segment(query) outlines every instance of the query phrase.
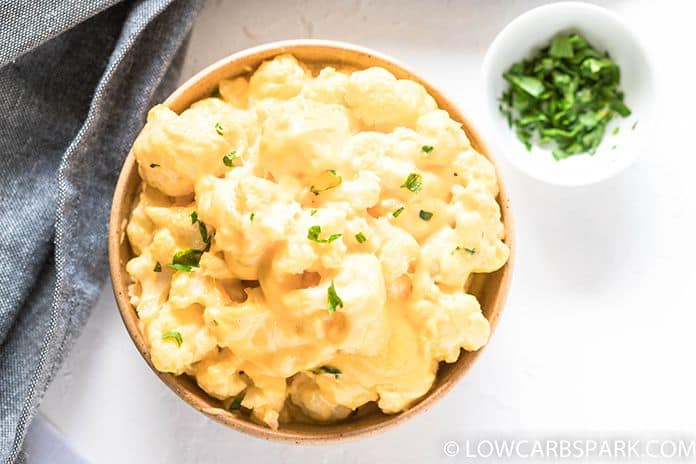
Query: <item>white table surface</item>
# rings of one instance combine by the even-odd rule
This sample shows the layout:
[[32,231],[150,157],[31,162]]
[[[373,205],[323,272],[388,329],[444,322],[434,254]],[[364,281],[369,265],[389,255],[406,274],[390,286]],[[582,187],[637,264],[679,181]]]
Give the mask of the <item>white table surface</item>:
[[[380,436],[342,445],[303,447],[269,443],[236,432],[211,421],[182,402],[152,374],[132,344],[120,319],[108,284],[83,333],[45,397],[41,411],[80,453],[94,463],[127,463],[332,462],[445,462],[443,442],[471,437],[540,436],[551,433],[634,436],[647,433],[680,434],[696,432],[695,310],[696,270],[696,180],[694,66],[696,1],[606,1],[599,3],[619,13],[644,37],[656,67],[661,108],[652,142],[636,165],[616,178],[596,186],[570,189],[542,185],[503,165],[502,170],[509,187],[517,223],[517,263],[507,307],[496,334],[472,371],[451,393],[425,413]],[[445,90],[475,120],[479,115],[479,70],[487,45],[508,21],[541,1],[253,1],[209,1],[194,29],[183,77],[234,51],[273,40],[310,37],[344,40],[372,47],[405,61]]]

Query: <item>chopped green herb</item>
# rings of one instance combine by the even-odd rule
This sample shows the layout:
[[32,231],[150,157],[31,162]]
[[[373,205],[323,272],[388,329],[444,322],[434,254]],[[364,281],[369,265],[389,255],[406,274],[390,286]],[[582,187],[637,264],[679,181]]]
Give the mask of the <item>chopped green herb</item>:
[[405,208],[403,206],[399,208],[392,213],[392,216],[396,218],[403,212]]
[[515,88],[524,91],[528,95],[534,98],[539,98],[545,89],[543,82],[537,78],[528,76],[512,74],[508,72],[504,74],[504,78]]
[[177,264],[171,263],[167,265],[167,266],[172,269],[179,271],[186,272],[191,272],[193,268],[193,266],[187,265]]
[[208,234],[206,225],[201,221],[200,221],[198,217],[197,212],[193,211],[190,216],[191,216],[192,225],[198,222],[199,232],[201,236],[203,242],[207,244],[209,249],[212,237]]
[[530,151],[534,144],[550,148],[555,159],[559,160],[581,153],[594,154],[603,138],[608,124],[616,116],[626,117],[632,113],[624,102],[624,96],[620,88],[620,71],[618,65],[605,53],[600,53],[578,34],[556,36],[548,47],[543,48],[533,56],[511,66],[503,75],[509,85],[500,98],[499,109],[526,148]]
[[339,307],[343,309],[343,302],[336,292],[335,286],[333,280],[327,291],[328,309],[329,313],[335,312]]
[[477,253],[477,250],[474,248],[470,248],[458,246],[455,249],[455,251],[458,251],[463,250],[472,255]]
[[635,130],[638,123],[637,119],[632,125],[631,128],[631,130]]
[[420,210],[419,215],[420,218],[425,221],[429,221],[432,218],[433,214],[433,213],[428,211]]
[[250,222],[253,222],[254,221],[255,213],[256,212],[251,212],[249,218]]
[[312,209],[310,212],[310,216],[314,216],[318,211],[317,209]]
[[308,229],[308,233],[307,237],[308,239],[318,243],[330,243],[334,241],[342,236],[342,234],[334,234],[330,235],[328,239],[318,239],[321,232],[321,228],[318,224],[314,226],[312,226]]
[[198,267],[200,259],[203,253],[203,251],[191,248],[187,249],[181,250],[174,254],[172,261],[168,266],[173,269],[185,272],[190,272],[193,267]]
[[617,135],[619,133],[620,129],[620,128],[621,127],[617,126],[613,129],[612,133],[613,135]]
[[231,151],[223,157],[222,161],[223,161],[224,165],[228,167],[232,167],[237,156],[235,151]]
[[367,239],[362,232],[359,232],[359,233],[355,235],[356,241],[359,243],[364,243]]
[[339,186],[342,182],[342,177],[334,170],[326,170],[320,175],[316,178],[314,184],[311,185],[310,190],[314,195],[319,195],[319,193]]
[[434,147],[429,145],[423,145],[422,147],[422,151],[429,154],[429,153],[433,151]]
[[160,165],[155,163],[152,163],[148,166],[151,168],[161,167],[160,166]]
[[213,237],[208,234],[206,225],[201,221],[198,222],[199,226],[199,232],[201,236],[202,241],[209,247],[211,243],[212,238]]
[[174,339],[179,347],[183,344],[183,339],[181,333],[177,331],[171,331],[164,333],[162,336],[162,340],[173,339]]
[[410,173],[404,182],[400,187],[405,188],[409,190],[414,193],[418,193],[422,188],[422,176],[417,173]]
[[323,374],[321,373],[331,374],[335,376],[335,378],[338,378],[340,374],[342,374],[341,370],[333,366],[328,365],[324,365],[312,371],[316,374]]
[[241,409],[244,396],[245,395],[239,395],[234,398],[234,399],[231,403],[230,402],[229,411],[233,412],[238,411]]
[[158,273],[162,271],[162,267],[159,261],[157,261],[155,266],[153,270],[154,272],[158,272]]
[[217,134],[222,136],[224,133],[224,128],[221,124],[220,122],[216,122],[215,127]]
[[557,36],[552,42],[549,51],[549,56],[557,58],[572,58],[574,55],[573,47],[568,36]]

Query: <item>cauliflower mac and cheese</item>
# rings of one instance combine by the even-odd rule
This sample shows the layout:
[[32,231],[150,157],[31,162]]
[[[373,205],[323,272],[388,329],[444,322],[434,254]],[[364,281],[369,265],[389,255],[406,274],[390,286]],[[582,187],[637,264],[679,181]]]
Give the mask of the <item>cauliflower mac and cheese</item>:
[[497,197],[497,177],[491,162],[473,149],[460,125],[449,117],[419,83],[398,79],[379,66],[348,73],[327,66],[315,75],[291,55],[282,55],[264,63],[251,76],[220,81],[219,96],[200,100],[179,115],[163,105],[154,106],[133,147],[143,184],[126,229],[135,256],[126,265],[132,280],[129,297],[136,308],[154,365],[159,371],[192,376],[203,390],[232,410],[250,411],[252,418],[273,428],[290,421],[330,422],[342,419],[370,401],[387,414],[402,411],[430,390],[440,362],[456,362],[461,350],[479,350],[488,340],[490,328],[476,298],[465,291],[470,274],[499,270],[509,257]]

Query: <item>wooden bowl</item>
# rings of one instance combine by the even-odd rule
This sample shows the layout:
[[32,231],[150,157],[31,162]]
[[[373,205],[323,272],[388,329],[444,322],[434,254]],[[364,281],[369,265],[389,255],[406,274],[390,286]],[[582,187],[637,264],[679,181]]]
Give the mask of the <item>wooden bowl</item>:
[[[124,324],[137,348],[158,377],[182,399],[206,415],[235,429],[261,438],[303,444],[332,442],[368,436],[392,427],[425,410],[454,386],[470,368],[480,352],[463,352],[457,362],[450,364],[441,363],[434,384],[428,393],[407,411],[394,415],[383,414],[373,404],[360,408],[359,413],[341,422],[328,425],[286,424],[275,430],[256,424],[243,415],[236,415],[224,409],[219,401],[209,396],[199,388],[194,380],[184,375],[180,376],[159,372],[153,367],[135,309],[130,303],[127,289],[130,279],[125,269],[126,264],[134,255],[125,236],[125,227],[141,181],[132,151],[125,161],[115,190],[110,218],[109,241],[109,256],[110,270],[115,296]],[[174,111],[180,113],[198,100],[211,95],[221,80],[249,73],[257,68],[262,62],[282,53],[291,53],[303,62],[316,66],[329,65],[361,69],[373,66],[381,66],[400,78],[406,78],[421,83],[435,99],[440,108],[447,110],[452,118],[462,124],[474,148],[490,158],[488,151],[473,127],[456,106],[435,88],[412,71],[392,59],[371,50],[345,43],[317,40],[295,40],[272,43],[252,48],[233,54],[211,65],[190,79],[173,93],[164,103]],[[469,292],[476,295],[493,331],[501,313],[511,280],[512,255],[505,266],[493,273],[474,275]],[[506,233],[506,244],[514,251],[513,226],[508,197],[502,180],[498,177],[500,192],[498,198]]]

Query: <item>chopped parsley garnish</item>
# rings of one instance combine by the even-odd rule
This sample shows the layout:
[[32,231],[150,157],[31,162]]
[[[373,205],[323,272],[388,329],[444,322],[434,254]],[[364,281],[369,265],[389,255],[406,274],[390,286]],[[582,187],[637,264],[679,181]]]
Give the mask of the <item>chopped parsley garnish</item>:
[[161,167],[160,166],[160,165],[155,163],[152,163],[148,166],[151,168]]
[[422,151],[428,154],[433,151],[434,147],[429,145],[423,145],[422,147]]
[[201,236],[202,241],[208,245],[209,248],[211,241],[212,237],[208,234],[206,225],[201,221],[200,221],[196,212],[195,211],[191,213],[191,220],[193,225],[198,221],[199,232]]
[[310,187],[310,191],[315,195],[319,195],[319,193],[336,187],[340,186],[342,182],[342,177],[334,170],[326,170],[320,175],[315,179],[314,183]]
[[238,411],[241,409],[244,396],[245,395],[241,394],[237,396],[236,396],[232,402],[230,403],[229,410],[230,411],[235,412],[233,411]]
[[187,249],[181,250],[174,254],[171,264],[167,266],[178,271],[190,272],[194,266],[198,268],[200,259],[203,253],[203,251],[191,248]]
[[317,209],[312,209],[310,212],[310,216],[314,216],[318,211]]
[[456,251],[463,250],[472,255],[477,253],[477,250],[474,248],[470,248],[457,246],[455,250]]
[[637,120],[632,124],[631,129],[631,130],[635,130],[637,126],[638,122]]
[[178,264],[171,263],[167,265],[167,266],[172,269],[179,271],[186,272],[191,272],[193,268],[193,266]]
[[215,126],[215,130],[217,133],[217,134],[222,136],[224,133],[224,128],[221,124],[220,122],[216,122]]
[[620,128],[621,127],[617,126],[613,129],[612,133],[613,135],[617,135],[619,133],[620,129]]
[[255,217],[255,212],[251,212],[249,218],[250,222],[253,222]]
[[307,238],[315,242],[320,243],[330,243],[334,241],[342,236],[342,234],[334,234],[330,235],[328,239],[318,239],[321,232],[321,228],[318,224],[314,226],[311,226],[308,230]]
[[359,233],[355,235],[355,238],[358,243],[364,243],[367,239],[362,232],[359,232]]
[[417,173],[410,173],[404,182],[400,187],[405,188],[409,190],[414,193],[418,193],[422,188],[422,176]]
[[425,221],[429,221],[432,218],[433,214],[433,213],[428,211],[422,210],[420,210],[419,215],[420,218]]
[[212,237],[208,234],[206,225],[201,221],[198,222],[199,226],[199,232],[201,236],[202,241],[207,245],[210,246],[211,241]]
[[179,347],[183,344],[183,339],[181,333],[177,331],[171,331],[164,333],[162,336],[162,340],[173,339],[174,339]]
[[339,308],[343,308],[343,302],[336,292],[335,286],[333,280],[328,288],[327,293],[328,309],[329,313],[333,313]]
[[225,166],[230,167],[232,167],[237,156],[235,151],[231,151],[231,152],[225,155],[222,160]]
[[158,273],[162,271],[162,267],[159,261],[158,261],[154,267],[153,271]]
[[591,46],[584,37],[577,34],[556,36],[550,44],[531,57],[513,65],[502,75],[510,86],[501,96],[499,109],[506,118],[510,127],[514,128],[519,139],[530,151],[533,144],[551,148],[554,158],[559,160],[581,153],[595,153],[605,134],[608,123],[616,116],[627,117],[632,113],[624,102],[624,96],[620,88],[620,69],[607,53],[601,53]]
[[403,206],[399,208],[392,213],[392,216],[396,218],[403,212],[405,208]]
[[341,370],[333,366],[327,365],[323,365],[318,368],[313,370],[313,373],[317,374],[321,374],[325,373],[327,374],[331,374],[335,376],[335,378],[338,378],[340,374],[342,374]]

